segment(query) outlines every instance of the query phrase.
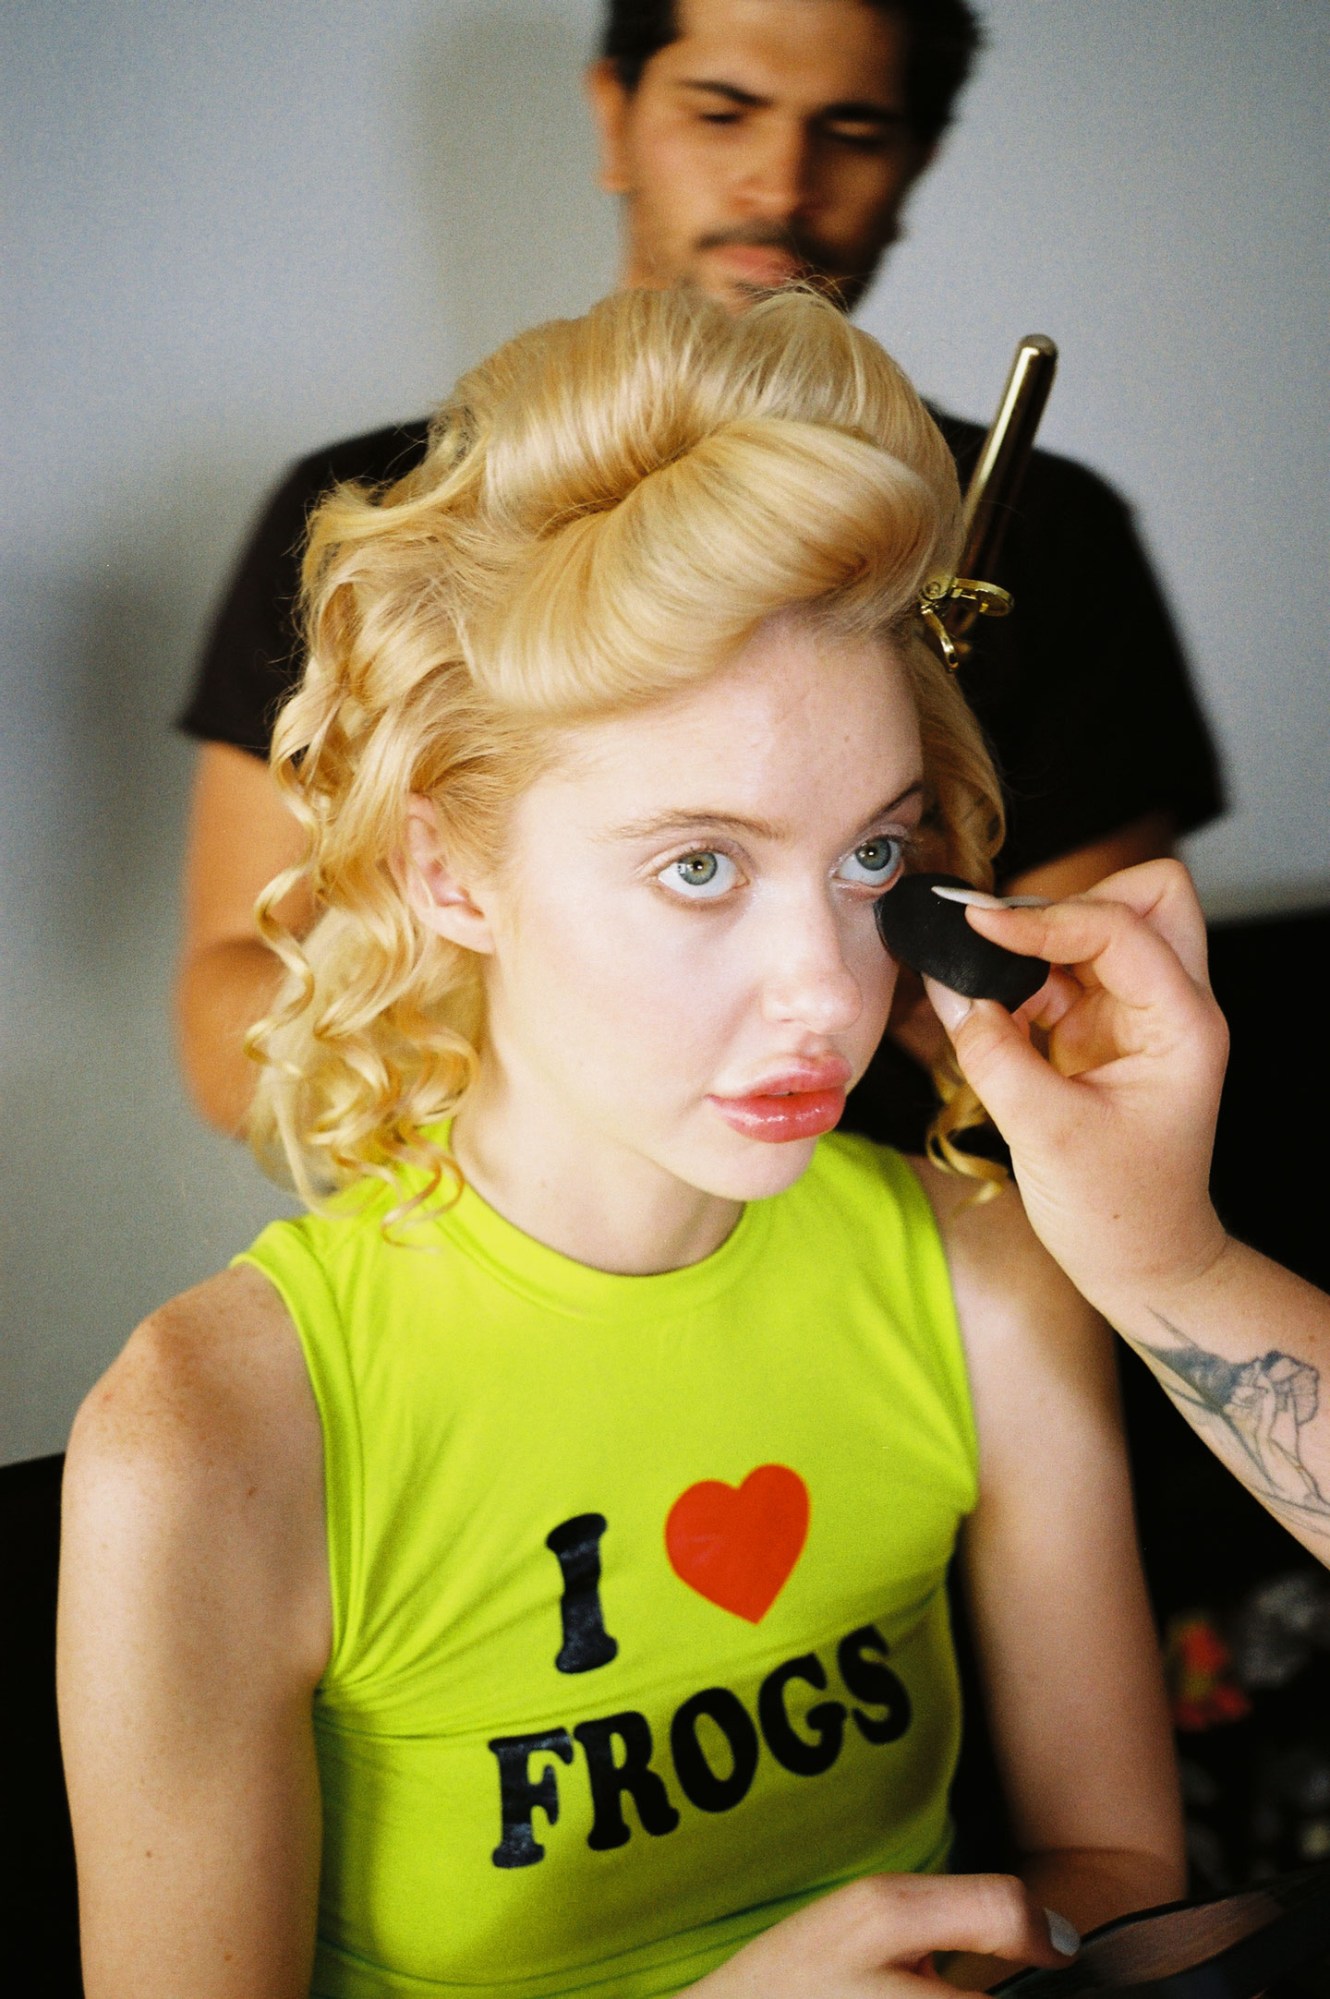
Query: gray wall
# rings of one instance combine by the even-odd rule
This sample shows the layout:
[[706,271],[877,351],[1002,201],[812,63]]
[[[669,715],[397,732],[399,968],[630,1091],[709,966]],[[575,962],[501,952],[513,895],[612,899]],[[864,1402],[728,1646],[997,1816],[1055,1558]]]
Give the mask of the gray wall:
[[[280,1204],[236,1149],[198,1129],[175,1082],[167,1002],[188,749],[171,731],[202,624],[257,496],[287,457],[330,436],[422,410],[464,365],[524,322],[581,308],[614,280],[615,217],[596,193],[577,75],[596,23],[592,0],[228,0],[12,0],[4,10],[3,124],[11,182],[4,292],[7,402],[0,711],[0,1459],[60,1447],[77,1400],[147,1307],[222,1263]],[[1095,462],[1135,496],[1229,758],[1235,809],[1189,846],[1208,904],[1217,911],[1314,902],[1330,885],[1324,639],[1330,428],[1318,368],[1327,320],[1324,105],[1330,93],[1330,10],[1319,0],[998,0],[989,11],[994,45],[959,132],[913,207],[909,234],[863,316],[933,395],[970,414],[988,415],[1016,335],[1041,327],[1065,350],[1045,440]]]

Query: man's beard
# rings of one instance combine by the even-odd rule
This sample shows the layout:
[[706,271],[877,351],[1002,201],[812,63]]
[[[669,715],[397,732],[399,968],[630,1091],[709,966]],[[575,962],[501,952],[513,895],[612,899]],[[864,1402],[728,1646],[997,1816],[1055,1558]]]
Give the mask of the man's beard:
[[869,268],[846,268],[822,241],[810,232],[794,227],[755,222],[712,232],[698,239],[695,248],[699,252],[735,246],[772,249],[786,254],[797,262],[798,269],[787,279],[770,286],[734,278],[729,280],[735,289],[756,299],[778,292],[784,283],[806,284],[825,293],[846,312],[853,309],[872,280],[880,256],[895,238],[895,229],[879,247]]

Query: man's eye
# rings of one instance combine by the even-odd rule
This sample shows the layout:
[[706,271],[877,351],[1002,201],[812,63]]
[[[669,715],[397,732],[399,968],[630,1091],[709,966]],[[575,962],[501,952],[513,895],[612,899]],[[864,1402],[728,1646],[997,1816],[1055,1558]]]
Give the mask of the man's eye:
[[841,864],[839,871],[843,879],[859,884],[880,888],[884,887],[899,870],[904,856],[904,844],[899,837],[880,835],[861,843]]
[[732,125],[738,122],[740,114],[736,111],[711,111],[699,114],[702,122],[714,125]]
[[726,893],[738,880],[739,872],[734,862],[725,855],[713,850],[698,850],[670,863],[656,878],[661,884],[688,899],[713,899]]
[[835,143],[855,150],[875,152],[886,150],[891,134],[881,126],[865,124],[840,124],[826,127],[827,136]]

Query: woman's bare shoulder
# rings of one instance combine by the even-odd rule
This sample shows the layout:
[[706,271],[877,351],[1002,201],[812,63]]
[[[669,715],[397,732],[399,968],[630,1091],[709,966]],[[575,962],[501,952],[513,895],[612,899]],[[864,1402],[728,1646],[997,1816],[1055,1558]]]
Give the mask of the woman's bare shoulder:
[[110,1561],[205,1570],[219,1589],[251,1594],[257,1574],[292,1590],[301,1643],[326,1652],[326,1579],[321,1428],[298,1337],[278,1293],[258,1272],[243,1267],[223,1273],[167,1302],[144,1321],[85,1400],[72,1427],[65,1473],[66,1541],[76,1560],[99,1547]]
[[82,1404],[71,1440],[71,1457],[94,1454],[152,1461],[159,1469],[223,1458],[268,1444],[279,1448],[294,1423],[291,1445],[299,1455],[302,1413],[315,1414],[298,1339],[282,1299],[259,1272],[244,1267],[224,1272],[168,1301],[144,1320]]
[[1001,1382],[1010,1365],[1035,1366],[1058,1375],[1087,1368],[1097,1377],[1104,1375],[1110,1344],[1097,1314],[1083,1299],[1034,1234],[1015,1184],[1010,1182],[995,1199],[975,1201],[976,1182],[943,1172],[926,1159],[910,1160],[933,1206],[947,1259],[960,1323],[976,1384],[991,1393],[990,1381]]
[[943,1171],[926,1158],[913,1156],[909,1162],[924,1188],[934,1212],[955,1284],[978,1284],[994,1294],[1016,1298],[1032,1287],[1070,1288],[1059,1269],[1036,1238],[1014,1182],[1009,1181],[995,1197],[975,1198],[983,1191],[981,1182]]
[[992,1200],[975,1202],[973,1182],[943,1173],[926,1161],[912,1161],[934,1206],[947,1258],[968,1365],[986,1490],[1014,1479],[1023,1490],[1045,1490],[1068,1454],[1084,1466],[1089,1452],[1117,1448],[1116,1378],[1111,1334],[1036,1238],[1013,1183]]

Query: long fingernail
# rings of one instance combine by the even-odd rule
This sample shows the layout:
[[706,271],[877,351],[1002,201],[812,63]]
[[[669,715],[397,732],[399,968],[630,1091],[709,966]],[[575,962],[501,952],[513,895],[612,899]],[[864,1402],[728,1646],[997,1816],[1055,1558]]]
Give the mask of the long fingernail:
[[942,899],[982,909],[1031,908],[1045,908],[1051,906],[1049,899],[1033,896],[998,897],[976,889],[941,886],[934,884],[933,893]]
[[925,976],[923,981],[931,1006],[946,1031],[953,1035],[972,1008],[973,1001],[930,977]]
[[1074,1925],[1065,1917],[1055,1911],[1044,1909],[1052,1947],[1065,1957],[1072,1958],[1079,1953],[1081,1946],[1081,1937]]

